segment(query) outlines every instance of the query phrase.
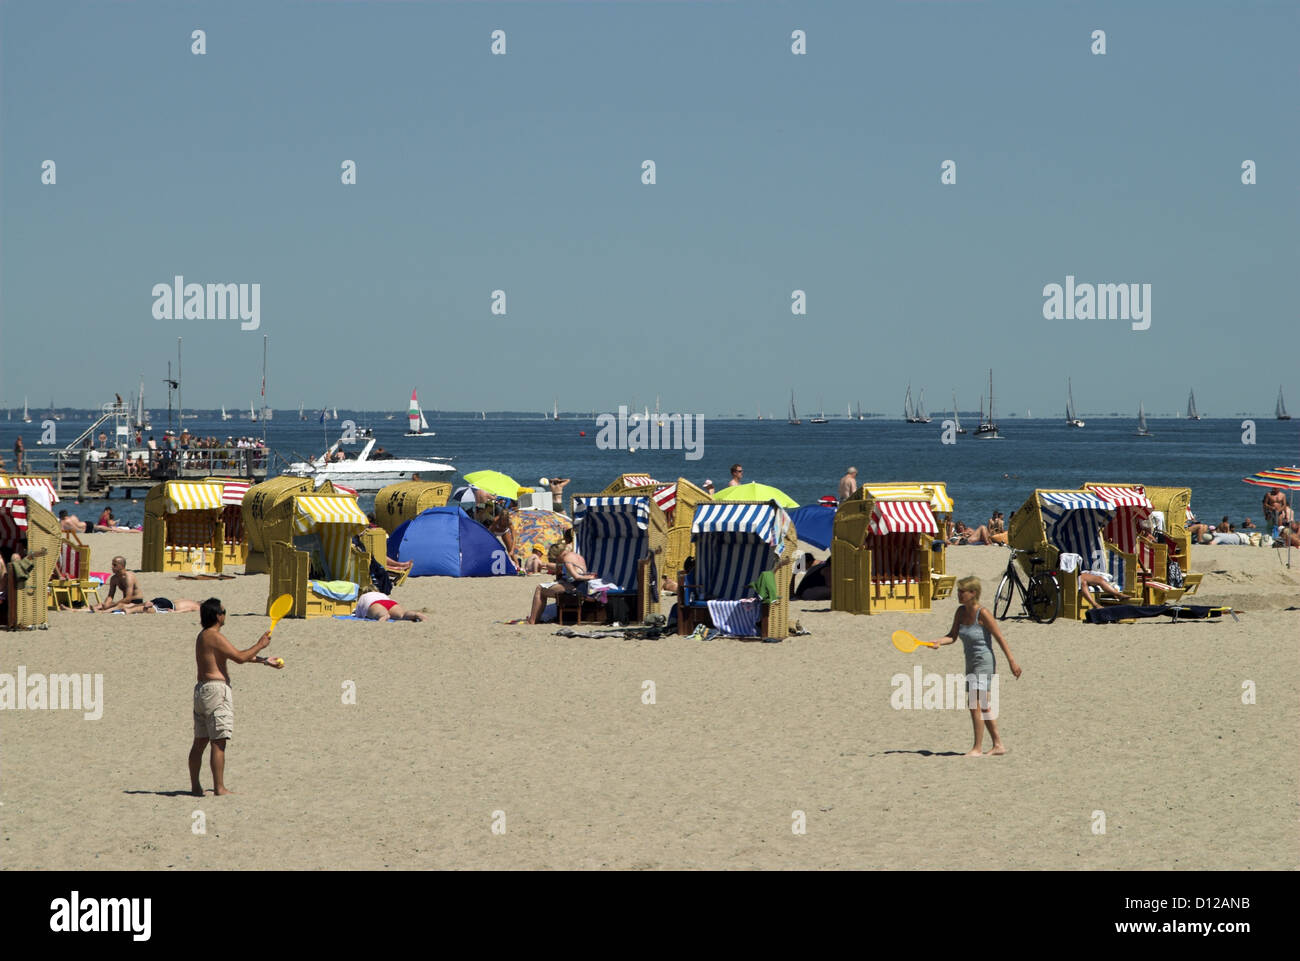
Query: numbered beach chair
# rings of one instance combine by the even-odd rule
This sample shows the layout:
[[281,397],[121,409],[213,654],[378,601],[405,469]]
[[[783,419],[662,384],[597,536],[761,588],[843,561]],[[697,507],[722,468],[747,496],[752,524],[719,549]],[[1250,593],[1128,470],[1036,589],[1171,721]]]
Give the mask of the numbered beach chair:
[[[936,493],[932,487],[896,485],[866,485],[841,504],[837,510],[833,526],[831,570],[832,584],[831,608],[857,614],[931,610],[936,586],[948,594],[953,584],[945,572],[936,573],[933,544],[940,531],[934,507]],[[945,492],[941,506],[950,521],[952,505]]]
[[[605,596],[626,598],[633,616],[642,621],[660,609],[659,584],[667,538],[667,522],[663,512],[649,495],[610,496],[595,494],[583,494],[572,497],[575,547],[587,562],[588,570],[605,582],[618,585]],[[556,600],[562,623],[568,613],[582,619],[602,620],[601,610],[591,606],[593,601],[572,595],[563,595]]]
[[[773,501],[759,502],[729,501],[699,504],[695,509],[692,532],[696,562],[693,571],[679,573],[678,634],[689,634],[700,624],[742,636],[785,638],[788,634],[790,589],[798,535],[786,511]],[[773,596],[755,601],[756,591],[750,586],[761,581],[770,581]]]
[[[38,627],[48,623],[48,598],[49,584],[58,555],[62,538],[58,519],[33,496],[10,486],[0,489],[0,547],[6,566],[4,590],[5,594],[3,626],[10,629]],[[31,566],[11,564],[9,559],[16,553],[24,553]]]
[[391,534],[403,522],[411,520],[428,508],[446,506],[452,492],[452,485],[448,483],[420,481],[407,481],[386,486],[376,494],[374,511],[376,522],[387,534]]
[[[1083,619],[1086,608],[1079,595],[1079,573],[1088,570],[1110,570],[1110,558],[1103,532],[1115,516],[1116,508],[1112,502],[1086,490],[1035,490],[1011,517],[1009,527],[1009,546],[1041,556],[1047,569],[1055,572],[1062,592],[1062,616],[1076,620]],[[1081,560],[1073,570],[1063,570],[1061,558],[1065,554],[1077,555]]]
[[280,513],[290,516],[293,534],[290,539],[271,540],[271,565],[267,609],[278,595],[288,594],[295,599],[291,617],[316,617],[350,613],[361,591],[361,585],[369,585],[370,553],[355,547],[352,542],[354,536],[367,529],[368,520],[360,510],[354,496],[331,493],[296,494],[277,502],[271,526],[280,529]]
[[222,491],[220,486],[197,481],[168,481],[153,488],[146,496],[141,570],[148,572],[168,572],[221,573],[224,568],[224,533]]

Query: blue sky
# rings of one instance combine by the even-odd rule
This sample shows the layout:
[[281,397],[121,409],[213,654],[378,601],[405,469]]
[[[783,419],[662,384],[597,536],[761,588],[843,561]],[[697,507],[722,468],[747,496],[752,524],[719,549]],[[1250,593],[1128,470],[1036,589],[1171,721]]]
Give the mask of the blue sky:
[[[161,379],[184,336],[186,406],[245,405],[259,393],[263,334],[270,336],[270,404],[402,409],[413,385],[430,408],[484,409],[611,409],[634,400],[680,411],[784,412],[792,388],[803,407],[842,411],[849,401],[897,416],[908,383],[936,407],[974,408],[993,366],[1001,410],[1060,412],[1068,375],[1081,412],[1181,410],[1190,386],[1209,415],[1270,411],[1280,382],[1300,410],[1295,351],[1297,68],[1300,10],[1295,3],[284,3],[3,3],[0,204],[0,403],[91,407],[145,379],[152,407],[164,403]],[[1151,329],[1137,332],[1124,320],[1045,321],[1042,288],[1071,274],[1080,282],[1152,284]],[[181,273],[189,283],[261,283],[261,329],[226,320],[155,320],[151,289]],[[507,55],[490,55],[491,31],[506,30]],[[807,291],[808,315],[791,315],[792,290]],[[807,56],[790,54],[793,29],[807,31]],[[344,159],[358,163],[356,186],[339,183]],[[1256,161],[1258,184],[1241,185],[1242,160]],[[193,29],[206,30],[207,54],[190,54]],[[1090,54],[1092,30],[1106,30],[1106,55]],[[940,184],[941,162],[957,162],[957,184]],[[494,289],[506,291],[507,315],[489,312]],[[642,160],[657,162],[657,184],[641,184]],[[44,160],[57,162],[57,185],[40,184]]]

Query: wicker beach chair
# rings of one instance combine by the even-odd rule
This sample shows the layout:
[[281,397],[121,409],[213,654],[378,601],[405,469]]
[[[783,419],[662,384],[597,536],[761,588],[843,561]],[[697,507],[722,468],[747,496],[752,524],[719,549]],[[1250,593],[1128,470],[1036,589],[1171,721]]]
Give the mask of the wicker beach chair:
[[[32,495],[24,493],[16,488],[0,488],[0,549],[6,561],[6,610],[4,626],[12,629],[38,627],[48,623],[48,596],[49,584],[58,556],[62,535],[57,518]],[[8,558],[23,549],[34,567],[21,584]]]
[[1083,619],[1087,609],[1080,599],[1079,570],[1067,572],[1060,569],[1060,556],[1069,553],[1082,557],[1082,571],[1104,568],[1114,574],[1104,532],[1118,511],[1114,503],[1087,490],[1035,490],[1011,517],[1009,527],[1009,546],[1041,557],[1047,569],[1055,572],[1062,594],[1062,616],[1076,620]]
[[[1165,521],[1164,533],[1177,547],[1176,557],[1183,571],[1185,595],[1196,595],[1205,573],[1192,571],[1193,538],[1186,528],[1192,493],[1191,488],[1154,486],[1146,485],[1145,492],[1152,504],[1154,510],[1162,513]],[[1157,578],[1161,573],[1161,568],[1155,568]]]
[[[931,610],[936,588],[945,595],[951,591],[953,579],[943,571],[941,557],[939,573],[935,571],[934,543],[941,530],[935,515],[935,489],[909,485],[866,485],[838,507],[833,526],[831,567],[832,587],[831,608],[857,614]],[[952,505],[945,492],[939,508],[951,519]]]
[[689,634],[700,624],[717,627],[709,602],[736,603],[754,595],[750,587],[769,571],[775,578],[776,600],[761,602],[757,630],[760,637],[786,638],[789,630],[790,589],[798,538],[787,512],[774,502],[729,501],[701,504],[694,510],[693,531],[696,565],[689,575],[679,572],[678,634]]
[[379,526],[390,535],[400,524],[417,516],[428,508],[446,506],[452,492],[452,485],[448,483],[420,481],[407,481],[384,487],[376,494],[374,516]]
[[154,488],[146,495],[141,570],[148,572],[221,572],[224,568],[224,533],[222,489],[218,486],[195,481],[168,481]]
[[295,513],[292,500],[295,496],[313,494],[334,494],[334,488],[329,480],[316,489],[311,478],[281,477],[269,479],[250,488],[244,497],[242,505],[242,522],[248,545],[245,567],[245,574],[267,573],[270,568],[270,544],[275,541],[292,543]]
[[644,474],[622,474],[601,493],[607,495],[650,495],[664,512],[668,523],[668,532],[663,567],[663,572],[674,573],[683,570],[687,559],[694,556],[694,543],[692,539],[692,527],[695,509],[698,505],[713,502],[713,497],[688,479],[679,477],[674,483],[661,483]]
[[[388,535],[382,527],[368,527],[357,535],[363,545],[370,560],[381,565],[392,578],[394,589],[402,585],[409,575],[410,567],[394,567],[388,564],[387,545]],[[369,582],[368,565],[366,579],[362,583]]]
[[[644,495],[609,496],[597,494],[580,494],[572,497],[575,547],[587,562],[588,570],[606,582],[618,585],[619,589],[609,591],[607,596],[627,598],[634,616],[642,621],[660,609],[659,583],[667,537],[667,519],[651,497]],[[573,595],[564,595],[557,599],[557,608],[562,615],[576,608],[578,616],[597,609],[583,608],[583,600]]]
[[[271,541],[270,581],[267,602],[268,613],[274,598],[288,593],[294,598],[293,617],[311,617],[350,613],[364,585],[369,585],[370,552],[355,548],[351,538],[367,529],[368,521],[357,505],[355,497],[332,493],[293,495],[286,504],[293,513],[292,538]],[[355,590],[349,598],[335,598],[323,589],[323,581],[347,581]]]

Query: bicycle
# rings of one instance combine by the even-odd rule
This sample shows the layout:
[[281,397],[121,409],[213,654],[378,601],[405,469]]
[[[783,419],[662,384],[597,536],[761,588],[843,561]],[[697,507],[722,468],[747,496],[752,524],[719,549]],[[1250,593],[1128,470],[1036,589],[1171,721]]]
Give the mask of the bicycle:
[[[1054,572],[1043,569],[1045,565],[1042,557],[1022,550],[1011,549],[1006,570],[994,598],[993,613],[999,621],[1007,618],[1013,592],[1019,594],[1023,609],[1028,616],[1037,623],[1050,624],[1061,614],[1063,602],[1061,589]],[[1030,567],[1026,581],[1022,581],[1015,560],[1021,555],[1028,555]]]

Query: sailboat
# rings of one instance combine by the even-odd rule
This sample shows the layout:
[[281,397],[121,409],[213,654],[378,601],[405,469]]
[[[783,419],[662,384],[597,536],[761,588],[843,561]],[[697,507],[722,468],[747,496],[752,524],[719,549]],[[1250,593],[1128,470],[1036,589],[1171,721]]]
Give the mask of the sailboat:
[[989,405],[986,421],[982,414],[980,423],[975,432],[976,437],[982,439],[1001,439],[994,416],[994,399],[992,373],[990,368]]
[[332,410],[332,419],[338,420],[339,416],[336,406]]
[[921,392],[921,401],[917,406],[913,407],[910,384],[909,384],[905,398],[905,409],[904,414],[906,423],[929,423],[930,419],[924,410],[923,393],[923,388]]
[[1143,405],[1140,402],[1137,429],[1134,436],[1148,437],[1153,436],[1147,426]]
[[1187,410],[1186,419],[1198,421],[1202,419],[1202,417],[1197,410],[1194,395],[1194,389],[1189,390],[1189,396]]
[[29,413],[27,397],[25,395],[24,400],[23,418],[22,418],[24,423],[31,423],[32,419]]
[[1072,382],[1067,378],[1068,390],[1067,398],[1066,419],[1067,427],[1074,428],[1084,428],[1085,422],[1077,417],[1072,396]]
[[553,410],[551,418],[552,420],[557,421],[559,420],[558,411],[558,397],[556,396],[553,400]]
[[793,425],[800,425],[801,421],[797,416],[793,391],[792,390],[791,397],[788,424]]
[[819,403],[821,403],[822,409],[818,416],[810,418],[810,424],[824,424],[828,422],[824,412],[824,403],[822,398],[819,398]]
[[955,399],[955,392],[954,390],[952,397],[953,420],[955,425],[956,434],[966,434],[967,432],[960,423],[957,406]]
[[662,418],[662,413],[660,407],[660,396],[656,394],[656,400],[655,421],[658,427],[662,428],[664,426],[664,422]]
[[232,415],[228,414],[223,404],[221,408],[220,418],[222,422],[228,421],[232,419]]
[[1280,421],[1291,420],[1291,415],[1287,412],[1283,397],[1282,388],[1280,385],[1276,404],[1275,415],[1276,419]]
[[761,404],[756,405],[757,411],[757,419],[762,421],[763,415],[761,409]]
[[859,421],[865,420],[861,410],[860,400],[857,404],[857,415],[856,419]]
[[429,426],[418,401],[416,389],[413,387],[408,410],[408,420],[409,428],[405,435],[411,437],[419,437],[434,436],[434,432],[428,430]]
[[255,422],[258,420],[258,417],[253,404],[250,400],[250,415],[249,417],[250,421]]

